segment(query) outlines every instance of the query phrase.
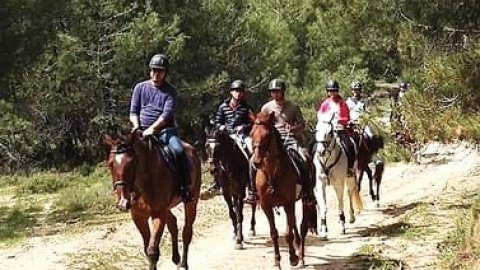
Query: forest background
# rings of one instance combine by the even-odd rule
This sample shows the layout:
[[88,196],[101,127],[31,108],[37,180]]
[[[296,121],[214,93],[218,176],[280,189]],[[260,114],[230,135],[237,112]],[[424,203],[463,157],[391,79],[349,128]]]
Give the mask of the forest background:
[[[182,139],[200,145],[203,135],[203,128],[221,100],[228,95],[228,84],[238,78],[245,80],[251,92],[248,100],[257,107],[268,99],[265,91],[268,81],[276,77],[283,77],[288,83],[288,97],[299,104],[311,125],[315,124],[315,105],[326,95],[323,88],[326,80],[332,77],[340,82],[342,95],[348,95],[350,81],[361,80],[368,95],[381,90],[378,86],[407,80],[412,86],[401,109],[415,142],[435,140],[446,141],[460,137],[473,140],[480,138],[480,16],[480,5],[477,1],[423,0],[355,0],[347,1],[325,0],[175,0],[126,1],[110,0],[1,0],[0,6],[0,162],[2,171],[12,172],[50,169],[67,170],[83,165],[93,165],[106,158],[106,153],[99,139],[101,135],[128,124],[128,108],[132,87],[148,76],[148,60],[154,54],[163,52],[171,59],[170,81],[179,89],[179,111],[177,117]],[[388,99],[378,105],[389,109]]]

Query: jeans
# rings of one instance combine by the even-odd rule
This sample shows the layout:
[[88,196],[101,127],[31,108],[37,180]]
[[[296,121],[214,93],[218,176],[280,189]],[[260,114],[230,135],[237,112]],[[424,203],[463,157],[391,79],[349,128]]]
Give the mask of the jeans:
[[178,174],[180,182],[180,189],[184,191],[190,183],[190,177],[188,160],[180,139],[179,139],[176,128],[165,128],[157,135],[158,139],[163,143],[167,145],[172,152],[174,156],[176,166],[178,170]]

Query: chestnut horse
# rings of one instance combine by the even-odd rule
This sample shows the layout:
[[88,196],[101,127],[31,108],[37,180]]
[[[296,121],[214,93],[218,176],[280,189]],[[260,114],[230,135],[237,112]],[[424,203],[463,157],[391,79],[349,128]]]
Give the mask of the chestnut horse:
[[[214,127],[205,127],[206,138],[205,148],[207,155],[207,166],[210,172],[216,176],[223,191],[223,195],[224,199],[227,204],[230,218],[232,222],[234,235],[236,240],[235,249],[243,249],[243,231],[242,227],[243,221],[243,208],[246,189],[249,179],[249,162],[246,156],[239,147],[239,145],[231,138],[226,130],[219,130]],[[255,220],[256,204],[252,204],[250,235],[254,236],[256,234],[255,229]]]
[[[296,222],[295,209],[295,202],[300,197],[305,198],[300,195],[299,189],[300,177],[287,153],[282,141],[279,133],[274,126],[274,113],[267,114],[261,112],[256,115],[251,133],[253,148],[252,163],[256,167],[257,171],[255,180],[261,207],[265,214],[268,220],[270,228],[270,235],[273,243],[275,256],[275,266],[280,268],[280,257],[278,238],[278,232],[276,228],[273,207],[283,206],[287,219],[287,230],[285,238],[289,248],[289,258],[291,266],[296,266],[299,262],[304,265],[304,253],[305,237],[309,228],[310,221],[309,219],[316,214],[310,211],[315,211],[314,205],[303,202],[303,215],[301,225],[301,236],[299,234]],[[309,192],[304,189],[303,192]]]
[[[369,180],[369,193],[373,201],[379,204],[380,194],[380,186],[383,176],[384,169],[384,165],[383,161],[379,158],[372,160],[373,156],[379,149],[383,148],[384,144],[383,138],[379,135],[368,136],[363,130],[358,130],[358,136],[356,136],[356,139],[358,147],[357,162],[358,186],[359,192],[361,188],[361,184],[363,177],[364,173],[366,173]],[[372,171],[368,164],[373,163],[374,167],[374,171],[372,176]]]
[[181,202],[174,174],[165,161],[152,137],[142,138],[139,131],[127,135],[118,137],[112,137],[104,134],[103,142],[111,148],[108,163],[113,182],[113,188],[117,198],[117,207],[121,210],[126,211],[130,209],[131,216],[143,239],[144,251],[148,259],[150,270],[156,270],[160,254],[159,244],[166,224],[171,234],[172,242],[172,260],[181,269],[188,269],[188,252],[193,232],[193,224],[196,217],[197,205],[200,189],[201,174],[200,161],[194,149],[190,145],[184,144],[190,166],[191,176],[190,190],[195,199],[184,204],[185,222],[182,235],[183,241],[183,253],[180,262],[180,257],[178,249],[178,233],[177,220],[171,209]]

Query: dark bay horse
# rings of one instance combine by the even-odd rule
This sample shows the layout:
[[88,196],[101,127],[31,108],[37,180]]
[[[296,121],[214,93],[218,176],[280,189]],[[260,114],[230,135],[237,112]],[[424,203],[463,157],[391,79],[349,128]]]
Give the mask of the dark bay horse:
[[[249,180],[249,163],[248,159],[239,147],[239,145],[231,138],[226,130],[220,130],[214,127],[206,127],[205,132],[207,138],[205,148],[207,155],[207,166],[210,172],[216,176],[223,191],[223,196],[228,206],[229,215],[233,225],[233,230],[236,240],[235,249],[243,249],[243,231],[242,227],[243,221],[243,208],[247,184]],[[250,235],[255,235],[255,220],[256,204],[252,204]]]
[[165,160],[158,150],[156,144],[152,141],[152,137],[142,138],[140,132],[135,132],[127,135],[116,137],[104,135],[103,141],[110,149],[108,164],[113,182],[113,188],[117,198],[117,207],[124,211],[130,210],[132,218],[143,239],[145,253],[148,259],[150,270],[156,270],[160,254],[159,244],[166,224],[171,234],[172,242],[172,261],[181,269],[188,269],[188,252],[193,232],[193,224],[196,218],[197,204],[200,190],[201,178],[200,160],[192,146],[185,143],[184,146],[190,163],[191,179],[190,190],[195,199],[184,204],[184,212],[185,222],[182,235],[183,243],[183,253],[180,262],[180,257],[178,249],[178,233],[177,220],[171,209],[181,202],[174,174],[168,166]]
[[[363,178],[364,173],[366,173],[369,180],[369,193],[373,201],[378,205],[380,197],[380,186],[383,176],[384,168],[384,164],[382,160],[378,158],[372,160],[373,156],[379,149],[383,148],[384,144],[383,138],[379,135],[367,136],[363,130],[358,130],[357,136],[355,136],[357,143],[358,147],[357,162],[358,188],[360,192],[361,187],[361,183]],[[374,167],[374,171],[372,176],[372,171],[368,164],[373,163]]]
[[255,117],[251,134],[253,145],[253,149],[252,162],[257,169],[256,177],[255,179],[261,207],[265,214],[268,220],[270,228],[270,233],[274,248],[275,258],[274,262],[276,267],[280,268],[280,257],[278,238],[278,232],[276,228],[273,207],[283,206],[287,219],[287,223],[286,242],[288,242],[290,266],[296,266],[299,262],[304,265],[304,253],[305,237],[309,228],[308,224],[316,224],[310,221],[311,216],[316,216],[311,212],[315,210],[315,206],[304,202],[303,205],[303,215],[301,225],[301,236],[299,234],[296,222],[295,209],[295,202],[300,197],[298,185],[300,178],[295,168],[284,147],[279,133],[274,126],[274,113],[268,114],[260,112]]

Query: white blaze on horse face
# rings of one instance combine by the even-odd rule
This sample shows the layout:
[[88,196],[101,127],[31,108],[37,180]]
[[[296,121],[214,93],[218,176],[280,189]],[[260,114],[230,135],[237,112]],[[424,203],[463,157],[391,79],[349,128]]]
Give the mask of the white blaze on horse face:
[[116,165],[120,165],[124,156],[125,156],[125,153],[120,153],[122,154],[116,154],[114,157],[115,166]]

